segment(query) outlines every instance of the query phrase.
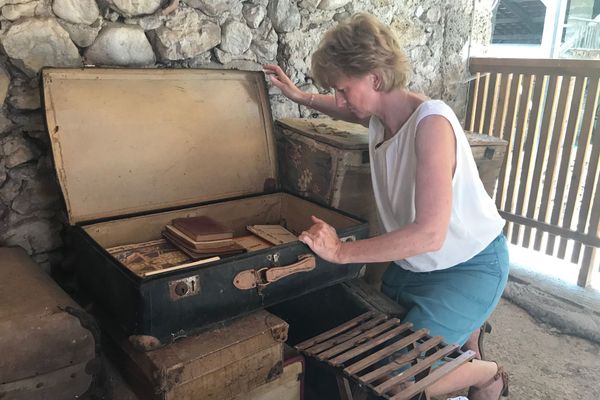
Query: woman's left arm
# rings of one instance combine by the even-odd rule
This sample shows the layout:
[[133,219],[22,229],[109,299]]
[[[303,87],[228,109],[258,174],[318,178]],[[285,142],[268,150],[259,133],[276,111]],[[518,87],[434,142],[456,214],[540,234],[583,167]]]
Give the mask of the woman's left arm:
[[299,237],[305,243],[319,256],[329,261],[337,263],[374,262],[382,262],[398,260],[424,253],[438,250],[444,243],[450,219],[452,203],[452,181],[456,160],[456,140],[450,123],[444,117],[433,115],[422,119],[417,129],[415,147],[417,160],[415,198],[416,217],[414,221],[392,232],[371,238],[354,242],[341,243],[334,229],[325,222],[317,218],[313,218],[314,225]]

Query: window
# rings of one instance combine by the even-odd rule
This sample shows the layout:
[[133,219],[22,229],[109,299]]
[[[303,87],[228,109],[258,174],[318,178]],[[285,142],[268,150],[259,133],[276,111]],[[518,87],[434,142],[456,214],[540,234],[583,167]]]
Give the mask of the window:
[[492,40],[492,44],[532,44],[541,45],[544,29],[544,25],[546,14],[546,7],[541,0],[500,0],[496,7],[494,16]]
[[557,46],[561,45],[555,41],[557,34],[562,34],[562,21],[568,0],[494,0],[493,7],[492,32],[491,43],[486,56],[497,57],[552,58],[559,52]]

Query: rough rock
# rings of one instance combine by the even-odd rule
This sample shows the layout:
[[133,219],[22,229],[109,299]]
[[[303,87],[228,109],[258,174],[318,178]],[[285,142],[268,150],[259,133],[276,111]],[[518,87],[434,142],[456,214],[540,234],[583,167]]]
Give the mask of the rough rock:
[[99,15],[99,9],[95,0],[54,0],[52,7],[53,12],[60,18],[74,24],[83,24],[90,25],[95,22]]
[[349,18],[352,15],[349,13],[344,11],[344,12],[337,13],[333,16],[333,20],[339,23]]
[[256,62],[256,55],[251,51],[246,51],[244,54],[234,55],[228,52],[219,49],[218,47],[214,49],[215,58],[222,64],[230,64],[234,61],[247,61]]
[[433,6],[427,12],[427,21],[432,23],[436,23],[440,20],[442,13],[441,9],[439,7]]
[[35,179],[38,175],[39,167],[39,163],[29,162],[28,163],[22,164],[10,169],[8,172],[9,178],[20,183],[21,183]]
[[5,138],[1,141],[2,149],[4,155],[6,167],[11,168],[29,161],[36,159],[40,156],[40,151],[32,142],[27,140],[21,136],[13,135]]
[[242,12],[245,19],[249,27],[254,28],[254,29],[258,28],[264,19],[266,15],[266,9],[264,6],[255,4],[248,3],[244,3]]
[[[2,186],[7,179],[8,177],[7,171],[5,165],[4,160],[0,158],[0,187],[2,187]],[[0,218],[1,219],[2,219],[1,215]]]
[[100,31],[102,27],[102,20],[101,18],[91,25],[78,24],[74,24],[64,21],[58,21],[64,29],[68,32],[71,39],[76,45],[83,48],[88,47],[94,42]]
[[35,217],[26,219],[11,227],[9,231],[0,237],[0,239],[5,245],[12,246],[18,246],[24,248],[29,254],[33,254],[45,252],[53,250],[61,246],[62,242],[60,238],[61,225],[55,222],[45,219],[41,219]]
[[280,95],[275,96],[271,96],[272,114],[274,119],[286,118],[296,118],[300,116],[298,105],[285,97]]
[[280,63],[284,69],[289,75],[293,82],[300,83],[304,83],[308,74],[309,77],[311,55],[317,47],[323,32],[316,29],[313,31],[296,31],[281,35],[279,38],[279,51],[280,55],[285,61]]
[[142,28],[138,26],[119,24],[112,24],[103,28],[94,42],[85,53],[85,58],[88,63],[99,65],[138,66],[148,66],[154,64],[155,60],[154,53],[150,44]]
[[318,8],[322,10],[335,10],[343,7],[351,1],[352,0],[323,0],[319,3]]
[[252,32],[248,26],[237,21],[230,21],[223,26],[220,47],[221,49],[234,55],[239,55],[244,53],[250,46],[252,39]]
[[43,117],[41,113],[29,113],[25,114],[14,114],[10,117],[13,123],[15,124],[19,131],[27,133],[41,131],[45,131],[45,127]]
[[221,29],[217,24],[207,17],[202,17],[199,13],[192,9],[179,9],[167,21],[164,27],[158,28],[155,32],[154,43],[161,60],[180,60],[195,57],[204,53],[217,45],[221,42]]
[[22,4],[31,2],[33,0],[0,0],[0,7],[2,7],[6,5]]
[[123,15],[127,17],[131,17],[141,15],[152,14],[158,10],[161,4],[161,0],[110,0],[117,11],[118,11]]
[[0,202],[6,205],[10,205],[12,203],[13,199],[17,197],[20,191],[22,185],[22,181],[18,180],[9,179],[5,180],[4,184],[0,188]]
[[14,126],[13,122],[9,119],[8,119],[4,113],[0,111],[0,136],[5,133],[12,129]]
[[207,51],[194,57],[189,59],[188,62],[188,67],[191,68],[195,68],[204,67],[209,68],[211,67],[206,67],[206,65],[211,63],[211,51]]
[[198,9],[209,16],[216,17],[220,16],[227,12],[234,14],[239,14],[242,8],[242,3],[238,0],[184,0],[188,5],[194,8]]
[[9,86],[10,86],[10,77],[6,70],[0,66],[0,106],[3,104],[7,94]]
[[41,104],[40,93],[39,88],[32,88],[25,86],[16,86],[16,85],[11,88],[9,98],[9,102],[12,107],[19,110],[36,110],[40,108]]
[[278,50],[278,36],[276,32],[266,20],[261,27],[261,30],[257,31],[260,35],[253,40],[250,48],[256,55],[258,61],[262,63],[269,62],[275,62]]
[[278,47],[278,36],[269,19],[265,19],[259,28],[260,29],[255,30],[254,37],[250,48],[255,54],[257,59],[260,63],[271,62],[276,62]]
[[301,9],[305,10],[312,11],[316,10],[321,0],[300,0],[298,3],[298,7]]
[[48,175],[44,177],[38,177],[38,179],[25,182],[18,196],[14,198],[11,206],[13,210],[22,215],[27,215],[39,210],[50,209],[55,208],[58,203],[59,198],[59,192],[57,187],[54,182]]
[[278,33],[287,32],[291,32],[299,27],[301,22],[300,13],[295,3],[291,0],[271,0],[267,8],[267,13],[270,18],[275,29]]
[[226,69],[238,70],[249,71],[263,71],[262,64],[248,60],[232,60],[232,61],[219,66],[219,68]]
[[140,26],[145,31],[154,30],[162,26],[167,17],[160,15],[150,15],[139,18],[130,18],[125,20],[124,23],[129,24],[136,24]]
[[36,15],[36,9],[39,3],[31,1],[32,2],[21,4],[7,5],[2,8],[2,16],[6,19],[12,21],[18,20],[19,18],[32,17]]
[[1,39],[6,53],[19,68],[32,77],[44,66],[76,67],[81,65],[81,58],[77,48],[71,40],[66,30],[53,18],[28,18],[11,25]]

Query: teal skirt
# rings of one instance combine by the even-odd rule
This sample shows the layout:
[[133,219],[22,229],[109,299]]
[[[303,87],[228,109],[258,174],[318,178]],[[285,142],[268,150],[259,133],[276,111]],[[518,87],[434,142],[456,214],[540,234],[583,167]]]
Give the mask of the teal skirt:
[[407,309],[408,312],[403,320],[412,322],[415,329],[427,328],[432,336],[443,336],[445,343],[463,345],[474,330],[478,329],[494,310],[507,283],[509,267],[508,251],[505,237],[501,234],[482,251],[471,259],[455,266],[442,270],[418,273],[405,270],[392,262],[383,276],[382,292]]

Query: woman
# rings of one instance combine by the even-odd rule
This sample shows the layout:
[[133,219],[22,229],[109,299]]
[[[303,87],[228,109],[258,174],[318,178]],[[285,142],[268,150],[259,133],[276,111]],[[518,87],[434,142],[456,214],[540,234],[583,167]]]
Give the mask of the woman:
[[[326,33],[312,59],[312,72],[317,84],[335,90],[335,96],[306,93],[297,88],[277,65],[263,66],[273,83],[290,99],[336,118],[368,125],[372,180],[379,216],[385,228],[386,234],[360,241],[341,243],[334,229],[324,221],[312,216],[314,226],[301,234],[300,239],[322,258],[338,264],[363,262],[370,263],[393,261],[384,274],[382,291],[409,310],[405,320],[411,321],[416,329],[427,327],[432,335],[442,335],[447,343],[458,343],[479,353],[478,343],[479,329],[494,309],[506,284],[508,273],[507,247],[502,231],[504,223],[479,178],[468,142],[456,116],[446,104],[406,90],[409,67],[407,59],[390,30],[373,17],[365,14],[358,14]],[[469,400],[498,399],[507,392],[507,375],[493,362],[475,360],[462,366],[430,388],[429,395],[439,395],[470,386]]]

